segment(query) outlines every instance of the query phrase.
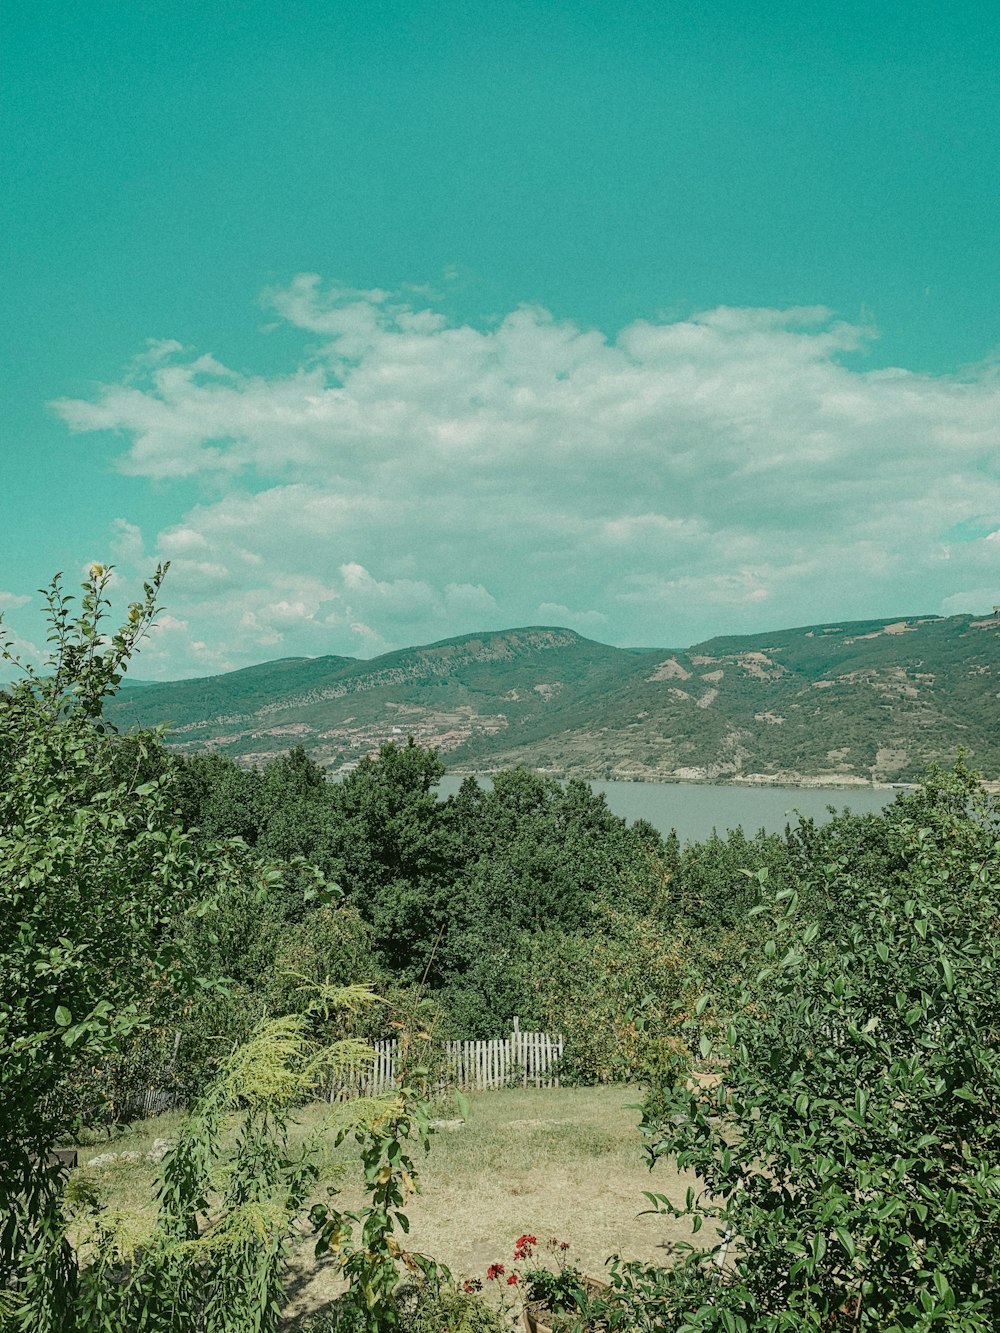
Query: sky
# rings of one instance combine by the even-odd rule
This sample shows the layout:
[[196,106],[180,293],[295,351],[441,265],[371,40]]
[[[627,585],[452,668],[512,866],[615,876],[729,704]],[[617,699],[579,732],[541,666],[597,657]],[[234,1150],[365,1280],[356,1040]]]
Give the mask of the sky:
[[855,619],[992,610],[1000,585],[1000,6],[907,0],[433,0],[5,0],[0,37],[4,414],[0,444],[0,611],[23,656],[36,659],[46,639],[38,592],[58,570],[74,586],[92,561],[112,562],[122,610],[159,560],[170,560],[159,625],[132,671],[143,679],[203,675],[280,657],[331,653],[363,656],[479,630],[561,624],[609,644],[682,647],[715,635]]

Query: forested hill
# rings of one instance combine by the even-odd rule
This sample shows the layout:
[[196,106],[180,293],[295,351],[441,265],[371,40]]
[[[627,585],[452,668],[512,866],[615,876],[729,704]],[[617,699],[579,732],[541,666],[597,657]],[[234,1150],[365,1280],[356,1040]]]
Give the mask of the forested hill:
[[1000,776],[1000,623],[960,615],[819,625],[750,636],[719,637],[683,650],[624,650],[588,640],[565,628],[536,627],[464,636],[363,661],[341,657],[286,659],[206,679],[125,688],[107,714],[120,727],[171,723],[170,744],[185,751],[216,748],[248,762],[261,762],[298,743],[334,768],[353,762],[385,741],[412,735],[425,745],[438,746],[449,768],[470,771],[518,765],[578,776],[657,779],[899,781],[915,778],[931,760],[948,761],[961,744],[989,778]]

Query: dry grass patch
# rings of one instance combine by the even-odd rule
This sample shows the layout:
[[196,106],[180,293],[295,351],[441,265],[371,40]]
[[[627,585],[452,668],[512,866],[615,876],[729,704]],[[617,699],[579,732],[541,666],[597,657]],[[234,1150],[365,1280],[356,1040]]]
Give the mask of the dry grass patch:
[[[509,1262],[514,1239],[524,1232],[570,1241],[569,1257],[585,1270],[599,1276],[609,1255],[616,1252],[629,1259],[664,1262],[667,1243],[689,1237],[688,1227],[660,1217],[639,1215],[646,1206],[643,1190],[651,1189],[682,1201],[688,1182],[661,1163],[651,1175],[645,1163],[637,1130],[639,1113],[627,1105],[640,1100],[637,1089],[605,1087],[543,1090],[511,1090],[472,1095],[469,1121],[455,1130],[434,1133],[430,1155],[419,1158],[423,1191],[409,1202],[410,1246],[448,1265],[457,1277],[482,1277],[491,1261]],[[152,1214],[156,1166],[145,1161],[133,1164],[116,1163],[93,1174],[118,1206],[140,1214]],[[340,1290],[332,1263],[313,1259],[308,1235],[297,1248],[291,1314],[321,1306]],[[180,1117],[170,1114],[135,1126],[112,1143],[81,1149],[81,1163],[104,1151],[147,1153],[155,1138],[170,1137]],[[332,1153],[333,1162],[344,1169],[339,1203],[350,1207],[363,1201],[353,1141]],[[330,1123],[331,1108],[318,1105],[303,1109],[295,1137],[302,1138]],[[442,1119],[455,1116],[454,1105],[441,1104]]]

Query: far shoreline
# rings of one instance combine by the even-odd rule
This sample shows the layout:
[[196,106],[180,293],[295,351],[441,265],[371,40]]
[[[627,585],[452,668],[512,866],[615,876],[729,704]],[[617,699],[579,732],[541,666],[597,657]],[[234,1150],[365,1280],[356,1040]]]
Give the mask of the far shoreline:
[[[859,778],[845,778],[839,781],[829,775],[803,776],[798,779],[785,775],[774,778],[764,775],[752,775],[745,777],[707,777],[682,774],[621,775],[542,768],[523,765],[474,768],[446,766],[447,775],[456,778],[475,777],[491,777],[519,766],[536,775],[564,782],[574,777],[587,782],[611,782],[641,785],[676,785],[742,789],[831,791],[836,792],[865,791],[911,791],[919,789],[919,782],[882,782]],[[1000,790],[1000,780],[984,779],[983,786],[989,790]]]

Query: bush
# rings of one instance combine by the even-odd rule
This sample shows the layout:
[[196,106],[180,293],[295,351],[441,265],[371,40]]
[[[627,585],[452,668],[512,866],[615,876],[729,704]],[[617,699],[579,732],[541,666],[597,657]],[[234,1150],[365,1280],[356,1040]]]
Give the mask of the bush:
[[47,676],[19,664],[9,644],[0,641],[0,658],[21,671],[21,680],[0,695],[0,1049],[0,1140],[5,1156],[0,1178],[0,1290],[43,1292],[37,1329],[58,1328],[73,1300],[76,1273],[65,1243],[59,1205],[60,1171],[44,1165],[50,1151],[73,1127],[82,1095],[91,1096],[98,1076],[137,1032],[151,1027],[194,983],[174,923],[208,900],[233,871],[224,849],[199,846],[173,821],[169,770],[145,760],[159,747],[155,735],[133,738],[128,762],[100,718],[104,701],[116,688],[140,639],[155,617],[160,568],[115,635],[104,635],[109,569],[93,566],[76,616],[57,578],[48,591],[51,657]]
[[[909,869],[897,884],[852,878],[843,864],[815,868],[841,900],[854,905],[829,938],[801,917],[797,892],[784,889],[764,910],[773,913],[774,936],[766,947],[767,966],[735,1002],[699,1001],[691,1038],[703,1058],[725,1071],[719,1087],[684,1089],[650,1102],[644,1125],[651,1163],[666,1156],[704,1182],[680,1210],[651,1193],[653,1207],[715,1226],[716,1238],[661,1278],[665,1292],[682,1287],[690,1300],[681,1330],[825,1330],[848,1318],[853,1328],[878,1330],[952,1328],[984,1333],[1000,1325],[1000,1054],[995,998],[1000,981],[1000,822],[996,806],[961,769],[952,775],[932,774],[923,797],[895,824]],[[722,1282],[714,1282],[725,1236],[734,1236]]]
[[[337,1029],[339,1000],[359,1004],[370,992],[319,985],[309,1018],[288,1016],[259,1023],[249,1047],[225,1043],[221,1075],[196,1105],[162,1171],[157,1222],[151,1233],[137,1237],[79,1176],[64,1199],[64,1172],[47,1157],[97,1088],[123,1081],[130,1063],[148,1057],[183,1004],[221,979],[204,969],[199,944],[228,932],[229,962],[245,968],[248,997],[263,971],[261,916],[292,920],[288,897],[324,904],[323,877],[300,863],[266,868],[242,844],[212,845],[184,830],[174,814],[174,766],[163,758],[156,735],[118,740],[100,717],[156,611],[160,569],[116,635],[103,633],[110,569],[93,566],[76,619],[57,579],[48,593],[52,658],[47,677],[23,667],[23,680],[0,695],[0,1262],[0,1327],[8,1333],[121,1333],[140,1326],[149,1333],[272,1333],[280,1315],[284,1255],[290,1229],[319,1173],[316,1153],[289,1154],[286,1131],[291,1106],[313,1094],[319,1080],[371,1055],[358,1040],[322,1041]],[[394,1327],[391,1291],[403,1262],[433,1271],[431,1262],[405,1253],[393,1233],[407,1224],[400,1208],[416,1174],[405,1140],[427,1141],[426,1076],[414,1067],[390,1099],[352,1103],[353,1127],[361,1143],[371,1201],[354,1215],[327,1204],[312,1210],[319,1249],[337,1252],[364,1329]],[[330,926],[315,955],[291,932],[293,957],[317,968],[348,971],[365,947],[355,919]],[[237,1109],[240,1113],[235,1160],[221,1162],[222,1132]],[[20,665],[1,639],[2,660]]]
[[677,1035],[688,983],[688,968],[681,951],[647,918],[606,908],[594,913],[591,932],[550,932],[525,940],[522,967],[529,1001],[521,1009],[522,1019],[537,1023],[544,1031],[564,1033],[565,1043],[560,1079],[584,1084],[635,1081],[640,1075],[651,1043]]
[[474,1293],[463,1290],[450,1283],[421,1284],[411,1288],[412,1296],[403,1305],[402,1326],[406,1333],[500,1333],[509,1327],[499,1312]]

